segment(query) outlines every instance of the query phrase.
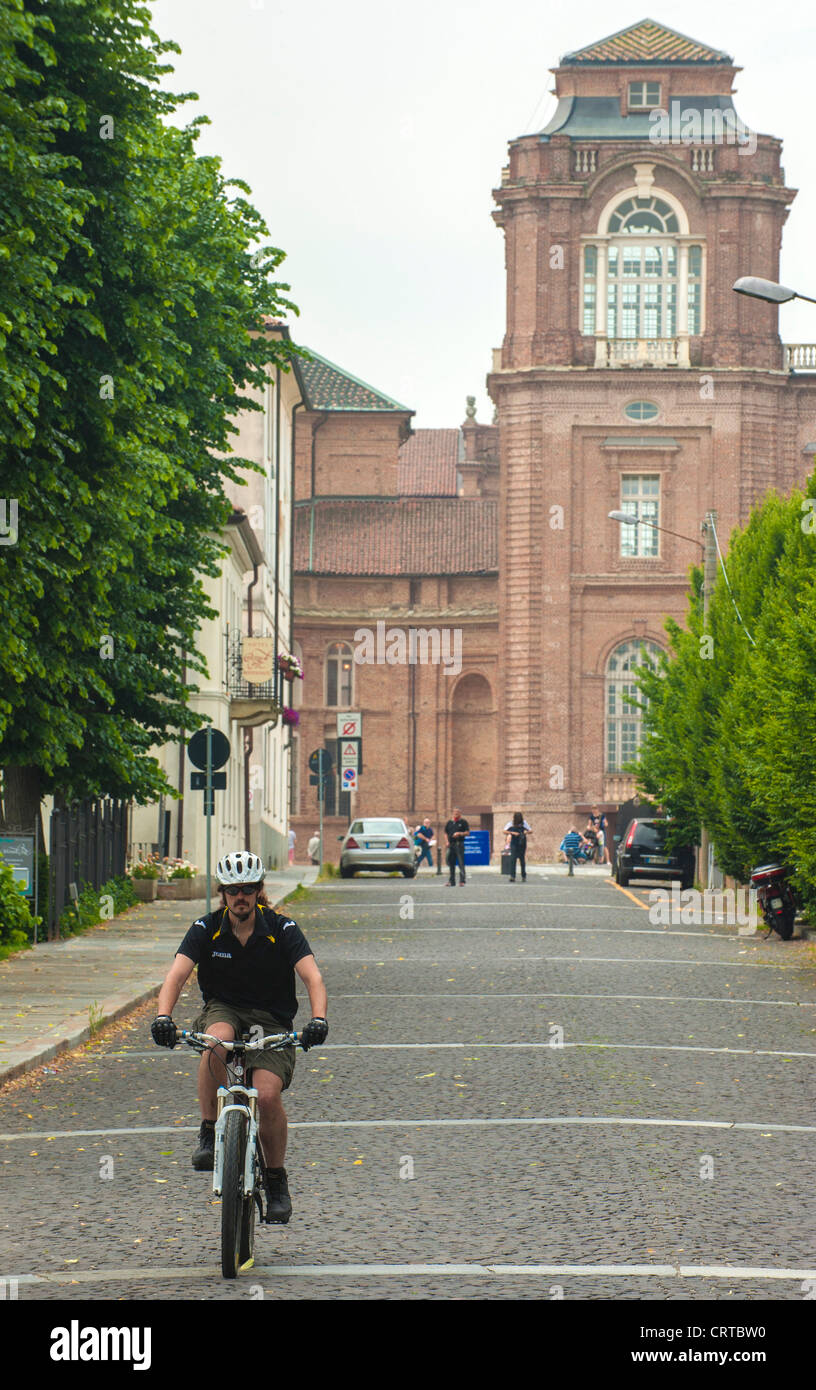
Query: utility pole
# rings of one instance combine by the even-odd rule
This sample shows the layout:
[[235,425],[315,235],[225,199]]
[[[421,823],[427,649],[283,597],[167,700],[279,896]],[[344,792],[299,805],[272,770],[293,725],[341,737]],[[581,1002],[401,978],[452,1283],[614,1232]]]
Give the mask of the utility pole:
[[710,601],[716,583],[717,573],[717,554],[715,538],[715,530],[717,518],[717,513],[713,510],[709,510],[701,527],[705,539],[704,548],[703,614],[703,624],[704,632],[708,627],[708,617]]
[[[708,510],[701,527],[704,538],[703,620],[703,631],[707,634],[710,602],[715,587],[717,575],[717,553],[715,537],[717,514],[715,510]],[[706,889],[710,887],[710,840],[706,826],[701,826],[700,862],[700,876]]]

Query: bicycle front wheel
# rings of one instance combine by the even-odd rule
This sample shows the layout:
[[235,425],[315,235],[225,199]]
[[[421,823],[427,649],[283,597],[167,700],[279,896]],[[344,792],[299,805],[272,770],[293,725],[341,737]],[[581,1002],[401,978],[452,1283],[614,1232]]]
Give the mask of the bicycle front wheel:
[[244,1204],[243,1189],[244,1162],[248,1123],[246,1115],[239,1111],[230,1111],[226,1117],[222,1187],[221,1230],[221,1257],[222,1275],[226,1278],[235,1278],[241,1263],[240,1254],[242,1220]]
[[239,1253],[239,1267],[243,1267],[253,1260],[256,1212],[256,1203],[261,1204],[260,1191],[262,1180],[257,1145],[253,1158],[253,1184],[252,1191],[244,1197],[242,1208]]

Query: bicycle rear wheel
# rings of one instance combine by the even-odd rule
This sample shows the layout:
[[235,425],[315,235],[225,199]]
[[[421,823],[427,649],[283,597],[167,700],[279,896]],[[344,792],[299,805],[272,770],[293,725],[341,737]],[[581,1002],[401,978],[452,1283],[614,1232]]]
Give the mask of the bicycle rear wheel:
[[230,1111],[226,1118],[222,1188],[221,1229],[221,1264],[223,1278],[235,1278],[241,1263],[240,1254],[242,1218],[244,1209],[243,1190],[244,1159],[247,1134],[247,1117],[239,1111]]

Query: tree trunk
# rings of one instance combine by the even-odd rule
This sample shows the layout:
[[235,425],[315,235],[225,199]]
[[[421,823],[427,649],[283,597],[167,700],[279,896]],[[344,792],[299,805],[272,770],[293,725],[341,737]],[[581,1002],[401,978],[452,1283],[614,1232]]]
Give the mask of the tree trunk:
[[41,821],[41,807],[42,797],[40,768],[30,766],[4,766],[3,771],[2,800],[0,804],[0,829],[8,832],[29,833],[35,826],[39,852],[46,852]]

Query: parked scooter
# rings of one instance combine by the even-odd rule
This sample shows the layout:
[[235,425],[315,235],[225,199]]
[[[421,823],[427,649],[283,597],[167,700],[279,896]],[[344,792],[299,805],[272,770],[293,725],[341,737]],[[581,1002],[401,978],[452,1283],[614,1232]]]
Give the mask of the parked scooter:
[[775,930],[783,940],[789,940],[792,935],[797,908],[796,898],[788,879],[788,870],[785,866],[773,863],[753,869],[750,880],[751,886],[756,889],[764,920],[769,928]]

